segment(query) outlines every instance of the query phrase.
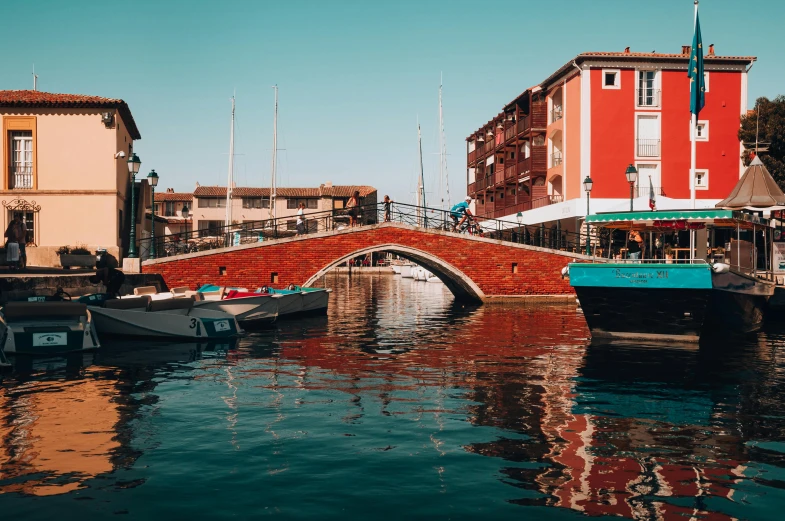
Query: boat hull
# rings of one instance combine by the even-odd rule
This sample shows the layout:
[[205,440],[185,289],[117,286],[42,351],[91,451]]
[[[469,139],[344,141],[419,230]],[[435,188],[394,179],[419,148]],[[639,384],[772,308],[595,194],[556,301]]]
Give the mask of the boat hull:
[[276,319],[279,313],[279,304],[280,300],[277,296],[267,295],[259,296],[243,297],[220,300],[210,300],[196,301],[193,306],[198,309],[219,311],[233,315],[240,324],[244,326],[251,324],[254,325],[272,324]]
[[122,309],[97,308],[91,308],[96,328],[101,335],[112,335],[134,337],[184,339],[201,339],[206,340],[236,337],[242,331],[233,316],[220,311],[194,308],[185,313],[158,311],[152,312]]
[[[81,316],[66,317],[62,316],[52,316],[42,313],[27,317],[19,317],[11,318],[10,314],[5,314],[0,323],[0,350],[7,354],[32,355],[53,355],[96,350],[100,345],[92,314],[83,307]],[[38,303],[24,303],[28,309],[35,310]],[[41,309],[45,310],[48,303],[42,303]],[[65,306],[71,303],[60,303]]]
[[756,331],[762,326],[767,301],[773,292],[773,285],[736,272],[717,273],[707,264],[670,265],[652,264],[570,264],[569,276],[593,337],[692,342],[715,335],[744,334]]

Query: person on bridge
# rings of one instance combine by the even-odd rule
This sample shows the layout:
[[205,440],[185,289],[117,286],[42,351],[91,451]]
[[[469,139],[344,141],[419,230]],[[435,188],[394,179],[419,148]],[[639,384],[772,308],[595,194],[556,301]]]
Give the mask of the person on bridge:
[[393,202],[389,197],[390,196],[386,195],[385,194],[383,202],[384,208],[384,222],[390,222],[391,220],[391,206]]
[[353,227],[357,226],[358,218],[360,215],[359,201],[360,197],[360,191],[355,191],[346,204],[347,212],[350,217],[350,226]]
[[468,195],[465,200],[453,206],[450,211],[450,216],[453,221],[453,231],[457,231],[463,224],[466,220],[472,218],[472,214],[469,208],[472,198]]
[[302,235],[306,233],[304,213],[305,207],[305,203],[300,203],[298,206],[298,210],[296,214],[297,218],[296,221],[296,225],[297,235]]

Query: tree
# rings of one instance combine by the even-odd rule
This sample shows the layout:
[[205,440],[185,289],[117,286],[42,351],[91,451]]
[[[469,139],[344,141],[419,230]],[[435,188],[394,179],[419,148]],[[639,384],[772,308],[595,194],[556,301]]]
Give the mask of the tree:
[[[739,139],[745,143],[746,150],[742,156],[745,166],[749,164],[754,154],[757,129],[759,142],[768,143],[768,152],[761,152],[760,157],[769,172],[781,188],[785,188],[785,96],[781,95],[772,100],[763,97],[756,99],[755,110],[741,117],[741,127],[739,131]],[[756,130],[758,119],[760,117],[759,126]]]

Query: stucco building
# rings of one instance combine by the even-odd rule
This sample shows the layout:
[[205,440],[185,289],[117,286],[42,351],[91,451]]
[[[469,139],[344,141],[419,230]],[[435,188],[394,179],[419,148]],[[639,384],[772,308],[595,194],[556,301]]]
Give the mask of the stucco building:
[[[28,265],[56,266],[59,261],[55,252],[59,247],[82,245],[90,249],[105,248],[119,259],[127,249],[130,220],[130,184],[127,161],[133,152],[134,141],[142,138],[128,106],[123,100],[91,96],[49,93],[37,91],[7,91],[0,91],[0,116],[3,136],[0,140],[0,160],[2,164],[2,183],[0,187],[1,221],[4,230],[13,217],[24,218],[28,229],[27,246]],[[149,188],[142,172],[136,219],[139,232],[138,237],[142,237],[144,208],[149,208]]]
[[467,138],[467,193],[476,199],[477,215],[516,221],[516,214],[521,211],[523,224],[559,225],[562,230],[576,230],[586,213],[586,194],[581,183],[588,176],[592,178],[591,212],[629,210],[630,187],[624,175],[628,165],[633,164],[639,172],[637,185],[633,187],[636,210],[647,210],[650,186],[654,188],[658,209],[691,208],[690,183],[695,183],[697,208],[713,207],[715,203],[727,196],[743,172],[739,138],[740,117],[747,112],[747,74],[756,57],[716,55],[711,45],[704,60],[706,81],[705,108],[700,112],[697,142],[697,165],[695,180],[690,180],[690,86],[687,74],[690,45],[673,54],[623,51],[583,53],[573,58],[540,83],[522,92],[497,114]]

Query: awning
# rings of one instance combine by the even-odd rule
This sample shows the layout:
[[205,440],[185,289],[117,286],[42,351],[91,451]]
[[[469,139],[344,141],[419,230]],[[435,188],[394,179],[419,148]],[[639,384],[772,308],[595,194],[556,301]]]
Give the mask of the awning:
[[746,208],[759,209],[767,209],[785,206],[785,195],[773,179],[761,160],[756,155],[728,197],[715,205],[719,208],[742,209]]
[[[684,220],[709,222],[719,219],[734,219],[734,212],[732,210],[712,209],[704,209],[702,210],[649,211],[633,212],[605,213],[590,215],[585,220],[590,224],[613,223],[613,222],[626,223],[641,223],[652,224],[656,221],[677,221]],[[737,213],[736,217],[742,218]]]

